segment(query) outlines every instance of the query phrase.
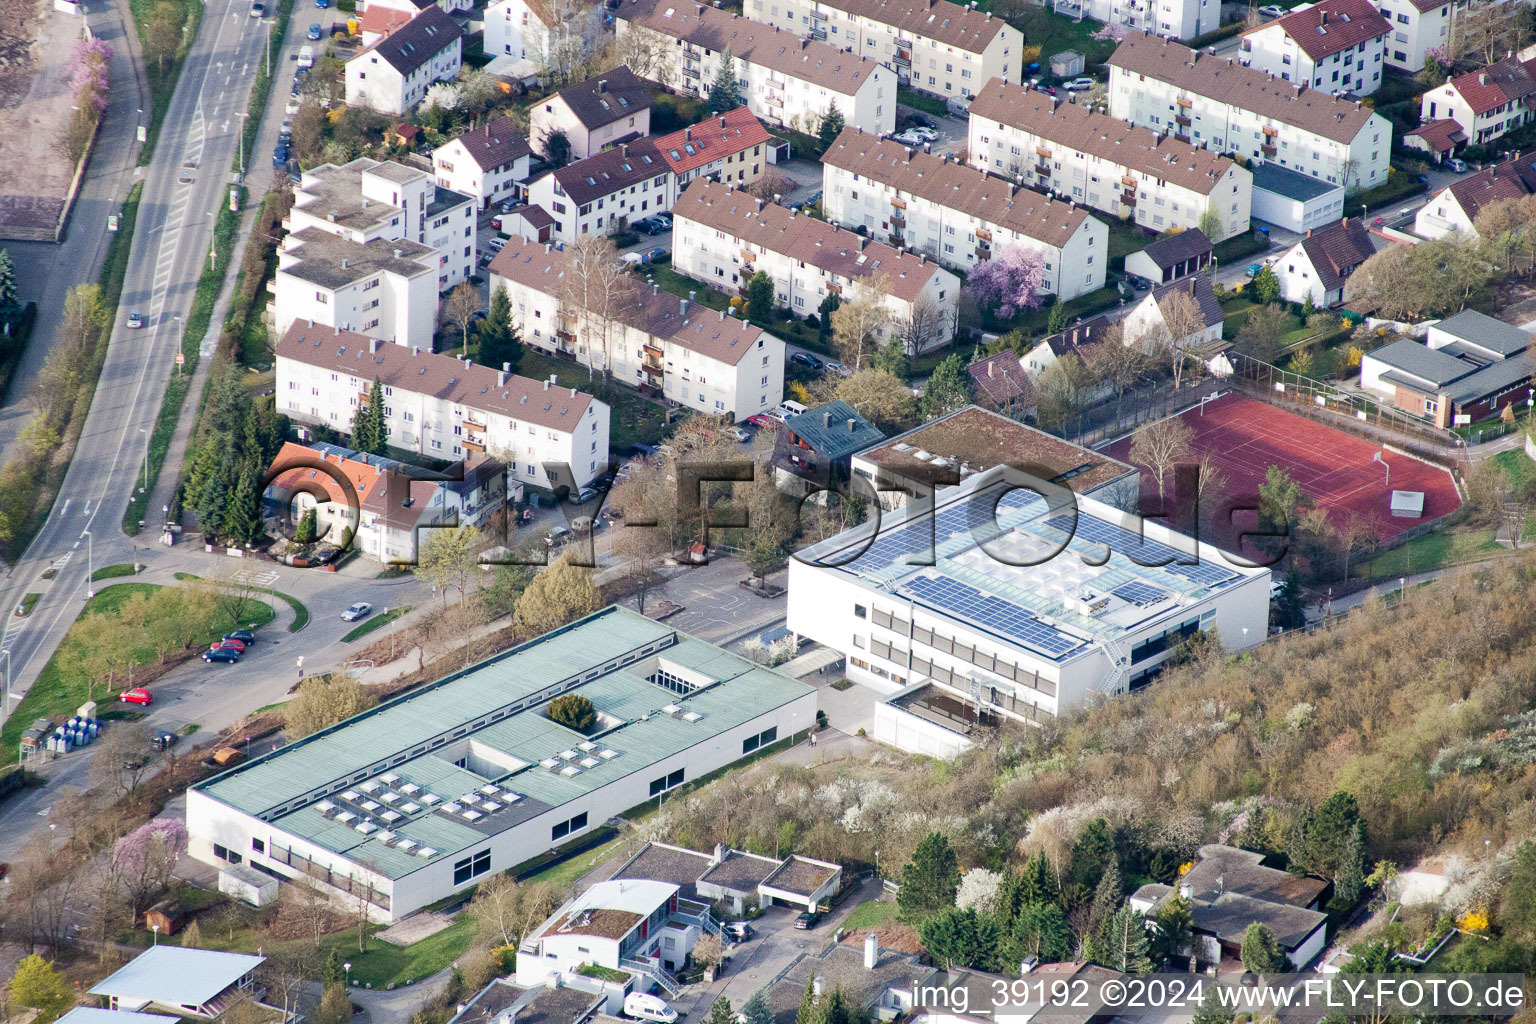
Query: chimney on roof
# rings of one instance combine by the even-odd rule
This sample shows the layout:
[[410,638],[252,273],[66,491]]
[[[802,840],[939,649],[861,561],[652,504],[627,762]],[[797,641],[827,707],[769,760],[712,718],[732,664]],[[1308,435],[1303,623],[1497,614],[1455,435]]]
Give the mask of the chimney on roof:
[[680,316],[686,316],[688,308],[688,299],[679,298],[680,310]]
[[626,142],[620,144],[621,153],[621,157],[627,157],[627,153],[628,143]]
[[1321,11],[1320,24],[1326,25],[1327,21],[1327,10],[1325,9]]
[[598,81],[598,93],[607,93],[607,81],[604,79]]
[[689,127],[685,127],[685,140],[691,141],[691,126],[687,126]]
[[335,223],[337,220],[338,212],[334,210],[328,212],[327,218],[329,222]]
[[722,323],[725,318],[725,311],[723,307],[720,311],[720,319]]
[[823,422],[824,428],[830,428],[830,426],[832,415],[831,411],[825,410],[823,412]]
[[381,343],[380,339],[372,338],[369,343],[369,354],[376,354]]
[[808,38],[802,38],[800,41],[802,50],[807,50],[810,39]]
[[878,962],[879,951],[877,934],[871,930],[866,936],[864,943],[863,963],[866,970],[873,970]]
[[994,361],[989,361],[987,367],[987,376],[991,378],[995,377],[995,373],[996,365]]
[[394,258],[399,259],[402,257],[402,250],[398,247],[393,249]]
[[[314,327],[314,322],[312,318],[309,321],[309,325],[311,329]],[[337,332],[339,335],[339,330]]]
[[420,353],[420,349],[419,346],[412,346],[411,349],[412,357],[418,357]]
[[1479,84],[1483,86],[1487,86],[1487,75],[1484,73],[1479,73]]
[[506,383],[507,371],[504,369],[497,372],[497,387],[504,387]]
[[1310,238],[1312,235],[1312,230],[1308,229],[1306,233],[1306,238]]
[[547,392],[551,386],[551,382],[548,380],[543,381],[543,390]]
[[856,427],[857,419],[851,417],[846,420],[849,433],[851,434],[856,432]]
[[342,258],[342,269],[349,269],[349,258]]
[[571,396],[574,397],[577,395],[577,390],[574,386],[570,389],[571,391]]

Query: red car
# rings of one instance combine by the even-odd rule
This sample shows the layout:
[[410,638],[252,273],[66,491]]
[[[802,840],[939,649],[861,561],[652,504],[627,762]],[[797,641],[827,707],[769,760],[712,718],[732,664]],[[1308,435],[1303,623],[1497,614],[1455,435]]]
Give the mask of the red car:
[[152,694],[148,691],[142,688],[136,688],[124,691],[119,696],[119,701],[141,705],[148,705],[152,703],[153,699]]
[[778,421],[765,414],[757,414],[747,418],[746,422],[763,429],[776,429],[778,425]]
[[210,650],[225,649],[233,650],[243,654],[246,649],[246,644],[241,640],[230,638],[225,638],[210,644]]

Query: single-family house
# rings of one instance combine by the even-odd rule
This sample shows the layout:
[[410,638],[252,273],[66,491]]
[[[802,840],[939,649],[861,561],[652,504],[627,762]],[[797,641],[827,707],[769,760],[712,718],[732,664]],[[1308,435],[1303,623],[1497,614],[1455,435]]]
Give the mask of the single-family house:
[[793,488],[804,494],[841,489],[848,481],[852,455],[885,439],[883,433],[843,400],[837,399],[788,418],[776,432],[773,462],[780,489]]
[[364,106],[386,114],[404,114],[419,105],[432,83],[453,80],[458,75],[461,65],[462,27],[434,4],[348,60],[345,69],[347,106]]
[[1242,63],[1287,82],[1293,82],[1331,94],[1370,95],[1380,87],[1388,38],[1392,35],[1391,25],[1368,0],[1322,0],[1299,8],[1242,33],[1239,52]]
[[1280,284],[1281,296],[1287,301],[1304,303],[1309,296],[1316,309],[1337,305],[1353,295],[1347,282],[1357,268],[1377,250],[1363,219],[1345,219],[1318,230],[1308,230],[1307,235],[1270,264]]
[[[1200,275],[1158,286],[1134,305],[1122,320],[1122,341],[1128,345],[1137,345],[1151,353],[1174,347],[1208,364],[1218,356],[1222,348],[1223,308],[1215,293],[1208,275]],[[1172,336],[1174,331],[1181,332],[1179,337]]]
[[484,13],[484,54],[498,62],[505,61],[512,67],[526,60],[538,76],[566,75],[579,55],[590,53],[604,33],[602,4],[576,0],[497,0],[486,6]]
[[436,150],[433,155],[434,172],[438,186],[478,199],[478,208],[521,198],[523,182],[528,178],[532,154],[531,149],[511,118],[497,118],[469,131]]
[[230,1006],[257,993],[256,971],[266,957],[215,951],[167,944],[151,946],[88,991],[108,1000],[109,1009],[131,1011],[163,1009],[184,1017],[216,1018]]
[[620,144],[542,175],[528,186],[529,203],[545,210],[553,219],[551,238],[567,244],[586,234],[608,234],[622,230],[630,223],[671,207],[676,196],[673,174],[657,149],[656,140],[648,137]]
[[1536,119],[1536,58],[1524,60],[1512,55],[1480,69],[1464,73],[1424,93],[1420,101],[1420,118],[1427,123],[1442,119],[1454,120],[1471,145],[1484,146]]
[[1485,207],[1502,201],[1521,198],[1536,193],[1536,156],[1515,154],[1512,158],[1463,177],[1435,194],[1415,215],[1414,233],[1427,238],[1442,238],[1459,232],[1475,238],[1477,234],[1474,223],[1478,215]]
[[1437,165],[1454,156],[1457,147],[1464,146],[1469,140],[1458,122],[1449,118],[1439,118],[1422,124],[1404,134],[1402,142],[1405,147],[1428,153]]
[[747,107],[739,107],[655,139],[656,148],[674,176],[676,193],[680,194],[694,178],[705,177],[739,187],[752,183],[762,176],[768,165],[767,152],[771,138],[767,130]]
[[978,404],[985,408],[1013,419],[1022,419],[1032,415],[1036,407],[1035,389],[1032,378],[1013,349],[1005,349],[1000,352],[969,364],[967,369],[971,390]]
[[548,137],[553,133],[563,133],[570,144],[570,157],[575,160],[587,158],[620,143],[650,135],[651,96],[648,87],[624,64],[595,78],[574,84],[533,105],[529,113],[529,137],[533,145],[542,152],[548,152]]

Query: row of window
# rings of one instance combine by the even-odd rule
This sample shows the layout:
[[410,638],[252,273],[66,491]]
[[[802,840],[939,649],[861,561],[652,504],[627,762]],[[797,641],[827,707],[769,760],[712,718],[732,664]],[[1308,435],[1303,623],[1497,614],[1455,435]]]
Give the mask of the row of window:
[[773,743],[777,740],[777,727],[773,726],[755,735],[744,738],[742,746],[742,753],[746,754]]
[[649,786],[649,795],[653,797],[675,788],[683,783],[685,771],[682,767],[666,775],[652,780]]
[[921,644],[1037,690],[1048,696],[1056,696],[1056,682],[1041,677],[1037,671],[980,649],[973,644],[922,626],[914,626],[906,620],[876,608],[867,613],[863,606],[855,605],[855,614],[862,619],[867,614],[875,625],[912,637],[914,643]]
[[454,866],[453,884],[457,886],[488,872],[490,868],[491,857],[490,850],[486,849],[456,862]]
[[557,840],[586,827],[588,822],[588,816],[585,811],[568,820],[554,825],[551,830],[551,841]]

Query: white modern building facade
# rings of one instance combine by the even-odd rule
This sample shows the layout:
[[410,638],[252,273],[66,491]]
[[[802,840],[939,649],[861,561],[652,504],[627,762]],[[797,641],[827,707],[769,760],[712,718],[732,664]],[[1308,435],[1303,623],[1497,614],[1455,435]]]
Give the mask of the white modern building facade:
[[1088,214],[1088,207],[1056,200],[953,160],[925,153],[850,128],[845,130],[823,156],[823,212],[832,223],[856,231],[861,225],[871,237],[918,251],[955,270],[968,271],[1000,249],[1017,245],[1042,253],[1046,276],[1042,289],[1064,301],[1104,286],[1107,263],[1108,227]]
[[[812,727],[817,691],[631,611],[613,606],[193,786],[187,797],[188,853],[209,864],[247,862],[285,878],[305,877],[344,906],[380,922],[394,921],[599,827],[611,817]],[[586,734],[557,723],[545,714],[551,699],[577,693],[591,700],[599,718]]]
[[1023,35],[1001,18],[949,0],[922,0],[892,3],[885,0],[750,0],[744,13],[756,21],[812,38],[891,66],[902,85],[938,96],[968,98],[994,77],[1013,82],[1021,78]]
[[612,317],[582,311],[564,301],[567,258],[560,250],[514,236],[489,266],[492,290],[507,289],[514,322],[524,344],[612,373],[612,379],[699,412],[738,420],[774,409],[783,396],[785,345],[781,339],[743,320],[627,278],[612,291]]
[[867,283],[880,278],[888,296],[885,302],[891,323],[897,330],[918,320],[922,338],[908,339],[910,347],[922,351],[947,344],[953,335],[954,311],[961,283],[956,275],[922,256],[906,253],[724,185],[705,180],[692,183],[673,208],[674,222],[672,265],[676,271],[726,292],[745,295],[748,282],[758,271],[767,274],[774,282],[775,304],[800,317],[816,315],[828,294],[855,300],[866,294]]
[[1414,74],[1423,69],[1431,50],[1447,46],[1451,41],[1452,25],[1457,12],[1465,10],[1468,0],[1379,0],[1378,10],[1392,25],[1392,34],[1387,43],[1385,61],[1389,65]]
[[702,4],[674,3],[670,0],[622,0],[614,15],[618,37],[633,31],[650,32],[668,53],[645,76],[687,96],[706,97],[718,76],[724,52],[730,51],[742,101],[761,120],[815,134],[822,120],[835,105],[847,125],[882,134],[895,130],[897,73],[877,60],[826,43]]
[[406,346],[386,344],[359,334],[295,323],[276,346],[276,404],[279,412],[300,423],[322,424],[347,433],[357,408],[369,395],[376,378],[383,389],[389,444],[429,457],[455,461],[472,454],[488,454],[507,465],[508,482],[547,488],[553,485],[545,467],[567,466],[577,488],[606,473],[609,442],[609,406],[585,393]]
[[1389,171],[1392,125],[1368,106],[1266,75],[1231,59],[1196,52],[1178,44],[1137,34],[1126,38],[1110,59],[1109,103],[1111,115],[1223,153],[1240,155],[1252,161],[1273,162],[1331,183],[1365,189],[1384,183]]
[[1056,13],[1079,19],[1086,18],[1150,35],[1185,40],[1213,31],[1220,26],[1220,0],[1054,0],[1052,7]]
[[1007,480],[1024,481],[1024,474],[997,467],[937,493],[931,510],[912,503],[883,520],[873,544],[865,526],[808,547],[790,566],[787,628],[846,654],[848,678],[888,695],[900,695],[978,722],[997,717],[1043,723],[1098,696],[1125,692],[1151,681],[1184,638],[1217,628],[1224,643],[1237,650],[1262,642],[1268,630],[1270,570],[1236,564],[1215,548],[1035,477],[1026,489],[1010,489]]
[[278,334],[301,322],[357,333],[389,343],[430,346],[436,321],[439,295],[440,257],[436,249],[410,241],[377,239],[361,244],[312,226],[286,234],[280,246],[269,311]]
[[977,169],[1016,178],[1155,232],[1220,225],[1212,243],[1248,230],[1253,175],[1230,158],[1019,85],[994,80],[970,105],[967,158]]

